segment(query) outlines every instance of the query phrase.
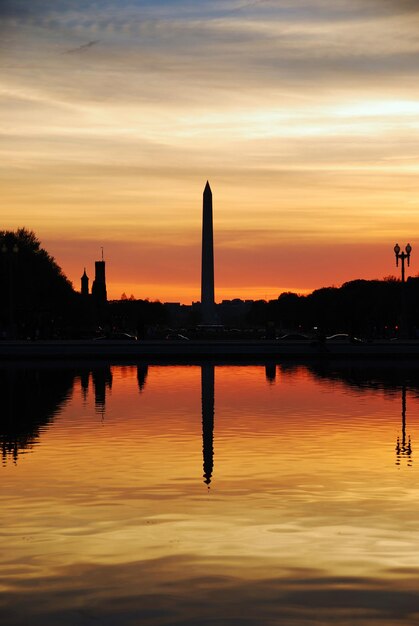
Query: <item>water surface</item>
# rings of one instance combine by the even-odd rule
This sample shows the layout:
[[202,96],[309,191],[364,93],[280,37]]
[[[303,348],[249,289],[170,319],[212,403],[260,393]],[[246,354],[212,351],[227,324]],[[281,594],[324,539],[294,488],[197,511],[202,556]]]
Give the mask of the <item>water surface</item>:
[[1,369],[3,409],[0,425],[0,441],[3,451],[0,489],[2,520],[0,531],[0,622],[9,626],[102,625],[309,625],[346,624],[378,625],[419,624],[419,487],[415,451],[419,436],[418,412],[419,369],[392,364],[368,366],[240,366],[54,365],[17,366]]

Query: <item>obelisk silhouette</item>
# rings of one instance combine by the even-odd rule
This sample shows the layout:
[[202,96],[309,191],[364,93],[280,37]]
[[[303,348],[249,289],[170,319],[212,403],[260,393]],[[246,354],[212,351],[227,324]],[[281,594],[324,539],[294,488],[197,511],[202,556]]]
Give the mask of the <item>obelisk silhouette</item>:
[[201,299],[202,323],[208,325],[216,323],[214,295],[214,265],[213,242],[213,223],[212,200],[212,193],[208,180],[203,193],[203,208],[202,231],[202,262],[201,285]]

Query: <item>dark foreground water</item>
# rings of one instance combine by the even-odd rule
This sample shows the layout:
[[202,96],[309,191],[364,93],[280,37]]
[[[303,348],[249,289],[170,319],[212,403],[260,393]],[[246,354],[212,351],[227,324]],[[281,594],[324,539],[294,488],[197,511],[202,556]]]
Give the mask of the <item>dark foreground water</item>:
[[1,411],[0,430],[3,464],[0,468],[0,623],[9,626],[132,626],[282,625],[291,626],[419,624],[419,459],[415,457],[419,438],[419,368],[380,364],[367,367],[283,366],[54,366],[0,368]]

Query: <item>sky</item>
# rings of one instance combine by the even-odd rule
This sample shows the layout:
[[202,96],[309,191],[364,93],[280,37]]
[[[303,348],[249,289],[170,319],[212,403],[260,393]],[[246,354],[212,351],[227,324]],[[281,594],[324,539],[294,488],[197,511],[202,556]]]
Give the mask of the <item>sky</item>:
[[275,298],[283,291],[305,292],[359,278],[379,278],[397,274],[392,246],[413,244],[410,275],[419,273],[415,244],[419,238],[419,0],[146,0],[54,0],[0,0],[0,174],[2,193],[2,229],[32,228],[78,290],[84,266],[92,282],[95,263],[104,247],[109,299],[129,296],[187,303],[200,299],[200,262],[202,195],[207,178],[213,190],[216,298]]

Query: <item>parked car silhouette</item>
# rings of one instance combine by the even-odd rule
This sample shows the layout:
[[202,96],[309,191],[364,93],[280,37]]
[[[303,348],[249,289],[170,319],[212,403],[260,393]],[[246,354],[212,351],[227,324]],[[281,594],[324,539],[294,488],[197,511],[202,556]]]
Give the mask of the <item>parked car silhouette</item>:
[[175,340],[189,340],[189,337],[186,336],[179,333],[170,333],[165,336],[166,339]]
[[328,341],[336,341],[350,343],[365,343],[362,339],[355,337],[352,336],[346,333],[339,333],[326,337],[327,342]]
[[128,333],[120,332],[114,332],[112,333],[107,334],[109,335],[104,335],[97,337],[95,337],[95,340],[115,340],[132,341],[136,341],[137,337]]

